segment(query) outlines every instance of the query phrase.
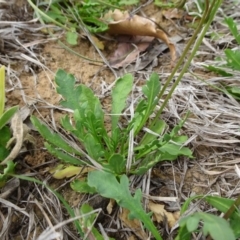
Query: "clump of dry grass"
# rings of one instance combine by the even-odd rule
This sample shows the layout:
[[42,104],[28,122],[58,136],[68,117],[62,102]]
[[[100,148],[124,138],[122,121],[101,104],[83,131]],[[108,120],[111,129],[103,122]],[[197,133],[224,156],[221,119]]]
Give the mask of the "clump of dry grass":
[[41,66],[44,59],[41,58],[40,52],[42,44],[47,42],[52,39],[56,39],[56,37],[50,37],[47,33],[47,28],[52,28],[55,26],[47,26],[40,23],[36,17],[34,17],[34,13],[27,1],[23,0],[24,1],[15,1],[5,2],[7,1],[0,2],[0,21],[1,25],[0,38],[0,63],[7,65],[14,65],[15,60],[27,62],[24,67],[27,68],[27,65],[35,64]]

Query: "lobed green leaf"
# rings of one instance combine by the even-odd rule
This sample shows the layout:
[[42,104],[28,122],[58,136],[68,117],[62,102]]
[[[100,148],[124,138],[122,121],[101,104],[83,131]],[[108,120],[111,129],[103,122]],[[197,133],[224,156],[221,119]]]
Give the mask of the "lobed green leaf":
[[140,189],[138,189],[133,197],[132,196],[129,190],[129,183],[128,179],[126,175],[122,175],[119,183],[116,177],[112,174],[107,172],[101,171],[93,171],[88,174],[88,183],[91,187],[95,187],[98,193],[102,196],[108,198],[114,199],[120,206],[125,208],[130,211],[129,216],[131,219],[134,218],[141,220],[146,228],[152,233],[156,240],[160,240],[162,239],[158,232],[158,231],[152,222],[148,214],[146,214],[142,207],[141,200],[142,195]]
[[215,215],[207,213],[198,212],[186,217],[181,219],[179,223],[182,228],[185,224],[189,232],[193,232],[197,230],[199,221],[203,219],[203,227],[202,229],[204,236],[210,235],[211,236],[213,240],[227,240],[225,239],[231,240],[235,240],[235,237],[233,232],[228,222],[224,219]]
[[126,107],[126,101],[129,94],[132,89],[133,83],[133,78],[132,74],[127,74],[122,77],[123,78],[118,79],[112,91],[112,109],[111,113],[112,127],[112,135],[114,131],[114,130],[119,127],[117,126],[120,116],[120,115],[125,107]]
[[96,193],[96,189],[94,187],[90,187],[86,181],[82,180],[79,180],[77,179],[72,182],[70,184],[71,187],[74,191],[82,193],[87,193],[92,194]]

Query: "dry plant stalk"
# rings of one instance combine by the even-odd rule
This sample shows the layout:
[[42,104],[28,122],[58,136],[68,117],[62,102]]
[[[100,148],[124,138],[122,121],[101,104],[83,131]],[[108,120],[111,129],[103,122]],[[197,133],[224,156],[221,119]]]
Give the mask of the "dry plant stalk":
[[110,11],[104,16],[104,20],[108,22],[108,26],[109,28],[107,32],[110,34],[121,34],[128,35],[147,36],[151,36],[160,39],[165,43],[167,44],[170,50],[171,58],[171,64],[172,66],[176,59],[176,50],[174,45],[169,39],[166,33],[162,30],[156,27],[156,25],[152,20],[136,15],[131,16],[128,12],[121,12],[120,10],[116,9],[114,11]]

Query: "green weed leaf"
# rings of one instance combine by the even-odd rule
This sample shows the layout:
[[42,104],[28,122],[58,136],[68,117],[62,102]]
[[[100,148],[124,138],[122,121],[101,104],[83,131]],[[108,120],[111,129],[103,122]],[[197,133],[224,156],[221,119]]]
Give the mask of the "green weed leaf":
[[73,132],[76,130],[73,126],[71,122],[70,123],[70,119],[68,115],[66,115],[62,118],[61,119],[61,124],[62,126],[66,131]]
[[68,153],[63,151],[61,148],[57,148],[46,142],[45,141],[44,145],[49,152],[54,156],[65,163],[69,164],[78,165],[84,165],[86,164],[79,159],[78,158],[73,156]]
[[236,86],[229,86],[225,87],[225,88],[229,94],[233,96],[235,99],[240,100],[240,88]]
[[224,213],[227,212],[227,211],[231,206],[234,202],[234,200],[226,198],[219,197],[215,196],[206,196],[204,199],[212,206],[216,208],[220,211]]
[[[226,213],[232,205],[234,202],[235,201],[231,199],[214,196],[206,196],[204,199],[212,206],[224,213]],[[239,226],[240,220],[240,213],[239,209],[236,209],[230,217],[230,224],[234,232],[236,238],[240,237],[240,230]]]
[[67,152],[65,152],[60,148],[55,147],[57,146],[52,146],[52,145],[46,142],[45,141],[44,145],[51,154],[57,158],[65,163],[69,164],[78,165],[84,165],[86,164],[79,159],[73,155],[69,155],[71,154]]
[[237,214],[233,214],[230,219],[230,223],[231,227],[233,230],[236,238],[240,238],[240,230],[239,226],[240,220],[240,215],[239,208]]
[[198,199],[204,198],[204,196],[202,195],[195,195],[197,196],[193,196],[187,199],[182,206],[181,209],[180,213],[181,215],[186,212],[190,204],[193,200]]
[[107,136],[107,133],[105,129],[103,115],[101,112],[98,116],[98,114],[94,114],[91,110],[87,112],[83,109],[79,110],[81,111],[76,110],[74,113],[74,118],[77,124],[76,125],[78,131],[82,133],[81,134],[83,140],[86,133],[87,132],[93,135],[99,142],[106,136]]
[[[161,152],[169,154],[169,155],[177,157],[178,156],[183,155],[188,157],[190,158],[194,157],[192,156],[192,152],[189,148],[185,147],[180,147],[182,146],[178,145],[172,143],[168,143],[164,145],[159,148],[159,152],[160,150]],[[165,160],[167,160],[166,158]]]
[[96,213],[92,214],[87,214],[90,213],[93,211],[93,208],[88,204],[85,203],[81,205],[80,212],[83,215],[85,215],[81,221],[83,225],[83,229],[85,228],[92,227],[92,226],[94,223],[96,216],[97,216]]
[[178,232],[178,233],[177,237],[173,240],[190,240],[191,238],[191,232],[189,232],[186,225],[184,225],[181,227],[180,228]]
[[58,86],[57,89],[58,93],[62,95],[65,100],[61,102],[63,106],[74,110],[74,114],[75,126],[72,126],[69,120],[69,117],[64,117],[62,120],[62,124],[83,143],[87,151],[90,156],[98,161],[105,154],[104,149],[107,145],[107,149],[111,149],[111,141],[106,131],[104,124],[104,115],[99,98],[95,96],[91,89],[84,85],[79,85],[75,88],[75,80],[73,75],[67,73],[63,70],[59,69],[57,73],[55,79]]
[[227,240],[225,239],[231,240],[235,240],[235,237],[233,232],[228,222],[224,219],[214,215],[206,213],[198,212],[186,217],[181,219],[179,223],[182,228],[185,224],[189,232],[193,232],[197,230],[198,226],[198,224],[202,219],[203,223],[204,221],[202,230],[204,235],[207,236],[209,233],[213,240]]
[[82,114],[86,114],[89,111],[93,112],[96,117],[100,120],[103,120],[103,113],[99,99],[96,97],[91,89],[84,85],[79,85],[75,88],[75,80],[74,75],[66,73],[64,70],[60,69],[56,72],[55,81],[57,85],[57,92],[62,95],[65,100],[60,103],[64,107],[69,108],[73,110],[77,110],[75,109],[81,110]]
[[75,79],[73,75],[68,73],[61,69],[59,69],[56,74],[55,79],[55,81],[57,85],[57,92],[62,95],[65,100],[61,102],[62,106],[69,108],[73,110],[78,109],[79,105],[79,96],[81,93],[81,86],[75,87]]
[[189,232],[193,232],[198,228],[199,220],[200,219],[192,217],[191,220],[192,221],[187,221],[186,224],[187,228]]
[[0,129],[0,137],[1,135],[0,140],[0,146],[2,146],[6,147],[8,141],[10,140],[11,136],[11,131],[9,127],[8,126],[4,126],[4,127]]
[[9,155],[10,151],[5,147],[0,145],[0,163],[2,161]]
[[5,126],[1,129],[0,130],[0,137],[1,135],[0,140],[0,161],[2,161],[8,156],[10,152],[6,147],[7,144],[11,137],[11,132],[9,127]]
[[[4,167],[3,172],[2,174],[0,170],[0,188],[5,185],[7,178],[8,180],[9,174],[13,174],[14,172],[15,167],[15,163],[12,161],[8,161]],[[1,169],[3,167],[1,166],[0,166]]]
[[159,77],[157,73],[152,73],[149,80],[145,83],[147,84],[143,86],[142,91],[146,97],[146,100],[142,100],[138,105],[136,108],[136,117],[134,117],[133,122],[134,120],[135,135],[139,132],[146,123],[149,117],[152,113],[154,109],[158,102],[158,94],[160,90],[160,84]]
[[145,213],[142,207],[141,200],[142,195],[140,189],[137,190],[134,196],[132,196],[129,190],[129,183],[128,179],[126,175],[122,175],[119,182],[113,174],[107,172],[101,171],[93,171],[88,174],[88,183],[91,187],[95,187],[98,193],[104,197],[114,199],[120,206],[129,210],[129,218],[133,219],[134,218],[141,220],[146,228],[152,233],[156,240],[160,240],[162,239],[158,232],[158,231],[152,222],[149,215]]
[[153,133],[154,133],[156,134],[146,133],[139,144],[143,145],[147,144],[151,142],[157,138],[157,135],[161,135],[165,129],[167,125],[166,125],[165,121],[164,121],[160,119],[160,120],[155,123],[150,129]]
[[129,94],[132,89],[133,83],[133,77],[131,74],[127,74],[122,77],[123,78],[118,79],[112,91],[112,110],[111,114],[112,114],[111,118],[112,122],[112,134],[114,131],[118,126],[117,126],[120,115],[125,107],[126,107],[126,100]]
[[163,161],[161,154],[159,154],[155,152],[148,154],[146,154],[146,157],[142,160],[139,165],[133,168],[135,169],[130,172],[137,175],[142,175],[146,173],[149,169],[156,165],[158,162]]
[[50,143],[56,147],[61,149],[71,154],[75,154],[80,155],[82,154],[76,150],[72,147],[64,140],[60,136],[59,134],[55,133],[54,133],[43,123],[34,116],[31,116],[31,121],[32,123],[45,140]]
[[5,111],[2,115],[1,117],[0,115],[0,129],[6,125],[17,111],[18,111],[18,106],[13,106],[15,107],[12,107]]
[[74,46],[78,44],[78,40],[77,42],[78,38],[78,34],[73,30],[74,31],[68,31],[66,34],[66,39],[68,43]]
[[[88,204],[87,205],[86,203],[82,205],[80,209],[80,212],[83,217],[80,221],[82,225],[82,230],[83,228],[86,232],[87,233],[89,229],[91,229],[91,233],[93,234],[95,238],[94,239],[98,240],[102,240],[107,239],[103,237],[94,226],[95,221],[97,217],[97,213],[91,213],[93,212],[93,208]],[[113,238],[108,238],[109,240],[113,240]]]
[[83,20],[88,30],[92,33],[98,33],[103,32],[108,30],[108,26],[105,22],[99,21],[100,20],[94,17],[85,17],[81,20]]
[[215,67],[210,65],[206,66],[203,66],[210,71],[214,72],[222,76],[227,77],[232,76],[234,75],[227,72],[220,68]]
[[102,109],[100,101],[98,97],[96,97],[91,89],[84,85],[79,85],[80,89],[81,89],[81,93],[78,97],[80,105],[81,108],[85,110],[85,114],[89,113],[87,112],[92,112],[94,115],[96,119],[98,119],[103,125],[104,117],[104,113]]
[[86,181],[75,179],[77,180],[75,180],[72,182],[70,184],[71,187],[74,191],[82,193],[88,193],[92,194],[96,193],[96,189],[94,187],[90,187]]
[[238,50],[232,51],[234,50],[228,49],[226,49],[225,52],[225,54],[227,58],[227,65],[233,69],[236,70],[240,71],[240,51]]
[[122,174],[126,166],[126,160],[122,155],[118,154],[113,154],[110,158],[107,165],[105,167],[109,169],[114,173],[118,175]]
[[225,18],[225,22],[226,22],[231,32],[238,44],[240,44],[240,32],[238,31],[237,24],[238,23],[234,22],[233,18]]
[[155,98],[157,97],[160,90],[160,84],[159,77],[157,73],[152,73],[149,80],[147,81],[146,85],[143,86],[142,91],[147,98],[150,103],[155,103],[153,102],[158,99]]
[[139,2],[139,0],[120,0],[119,3],[119,5],[132,5],[140,3]]
[[103,149],[101,144],[94,138],[92,134],[88,133],[85,136],[84,141],[84,145],[90,157],[94,159],[99,162],[101,160],[100,158],[104,156],[104,149]]

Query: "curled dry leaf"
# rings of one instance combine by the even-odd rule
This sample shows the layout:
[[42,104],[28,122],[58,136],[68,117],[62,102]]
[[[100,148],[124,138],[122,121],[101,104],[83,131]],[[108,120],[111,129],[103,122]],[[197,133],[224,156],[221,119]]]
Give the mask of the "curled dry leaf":
[[21,148],[22,150],[23,143],[29,142],[30,143],[33,145],[35,145],[35,140],[29,133],[29,129],[23,122],[19,112],[16,112],[11,121],[12,137],[8,142],[7,144],[7,148],[10,148],[13,144],[13,148],[12,148],[10,153],[0,164],[0,165],[4,165],[8,163],[6,162],[13,160],[17,157],[20,152]]
[[171,229],[175,224],[178,219],[179,219],[180,213],[178,212],[173,213],[169,212],[168,212],[164,209],[164,205],[160,204],[157,204],[150,201],[148,205],[148,208],[153,212],[154,220],[158,222],[158,223],[163,222],[164,218],[166,218],[169,226]]
[[175,62],[176,58],[176,50],[174,45],[169,39],[166,33],[162,30],[156,27],[156,25],[152,20],[136,15],[131,16],[128,12],[121,12],[120,10],[116,9],[114,11],[110,11],[105,15],[103,20],[107,21],[108,22],[108,26],[109,28],[107,32],[110,34],[121,34],[128,35],[147,36],[151,36],[160,39],[165,43],[167,44],[170,50],[172,64]]

